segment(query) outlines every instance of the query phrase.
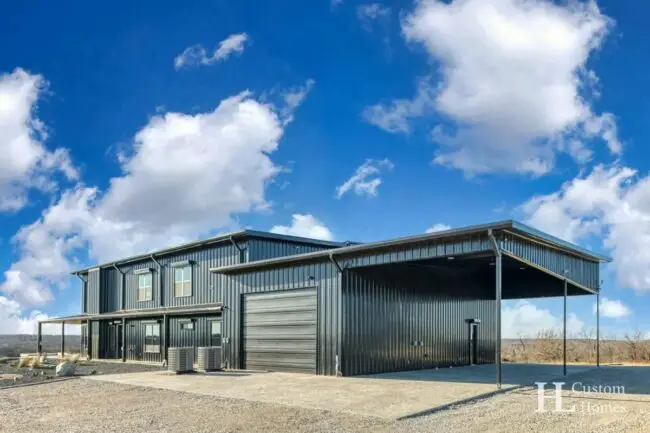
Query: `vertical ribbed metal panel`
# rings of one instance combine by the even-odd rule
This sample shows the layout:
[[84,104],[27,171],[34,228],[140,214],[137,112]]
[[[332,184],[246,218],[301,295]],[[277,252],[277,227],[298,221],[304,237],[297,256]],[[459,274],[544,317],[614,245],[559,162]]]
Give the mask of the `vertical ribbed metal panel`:
[[100,272],[99,268],[89,270],[88,277],[88,293],[87,291],[88,299],[87,301],[88,311],[89,314],[97,314],[101,312],[101,283]]
[[229,367],[236,368],[242,368],[242,343],[241,339],[242,323],[242,294],[257,293],[314,287],[318,287],[318,325],[317,374],[334,375],[336,358],[338,351],[338,334],[339,310],[338,305],[340,293],[338,270],[329,262],[322,262],[295,266],[261,270],[239,275],[226,276],[223,289],[225,308],[223,315],[223,334],[230,342],[222,344],[223,356]]
[[[207,316],[170,317],[169,322],[170,329],[169,330],[169,347],[195,347],[195,359],[198,359],[198,355],[197,348],[210,346],[210,331],[211,333],[210,322],[213,320],[220,320],[220,316],[211,315]],[[181,329],[181,324],[190,320],[194,323],[194,330]]]
[[[154,261],[146,261],[130,266],[123,266],[119,269],[126,274],[124,276],[125,286],[125,309],[142,309],[159,307],[159,286],[158,273]],[[138,276],[133,272],[143,269],[153,269],[152,276],[152,301],[138,301]],[[121,291],[118,283],[111,287],[115,291]]]
[[335,248],[322,245],[315,245],[306,243],[254,238],[252,238],[248,241],[249,255],[249,261],[256,261],[279,257],[301,254]]
[[449,239],[433,239],[423,242],[418,245],[400,246],[396,247],[392,250],[379,253],[370,253],[357,256],[353,258],[340,260],[341,264],[347,268],[363,267],[391,263],[400,263],[417,260],[421,260],[439,257],[486,252],[492,251],[492,244],[486,233]]
[[102,289],[100,292],[100,312],[103,313],[116,311],[121,309],[121,275],[115,268],[104,268],[100,270],[101,285]]
[[[164,301],[165,306],[186,306],[222,302],[223,298],[222,291],[222,283],[224,276],[211,273],[209,268],[231,265],[239,263],[240,257],[239,251],[233,244],[222,244],[215,246],[210,246],[203,249],[173,255],[159,260],[162,266]],[[173,269],[170,265],[175,262],[186,261],[192,262],[192,296],[184,297],[174,297],[174,274]],[[239,246],[246,247],[246,242],[240,242]]]
[[[480,363],[494,363],[494,351],[495,301],[487,299],[474,299],[467,295],[471,290],[454,287],[439,291],[438,284],[428,286],[420,281],[409,281],[409,273],[402,272],[402,283],[388,282],[379,274],[345,271],[343,277],[343,318],[344,322],[342,367],[344,376],[459,365],[469,364],[469,327],[465,319],[480,319],[478,355]],[[461,284],[461,280],[451,280],[449,284]],[[462,295],[451,295],[457,289]]]
[[[136,319],[126,320],[126,356],[127,360],[132,360],[154,362],[162,362],[163,329],[162,316],[161,318],[141,319],[143,320]],[[160,341],[161,351],[158,353],[144,353],[145,335],[145,329],[144,324],[156,322],[160,325]]]
[[503,237],[502,248],[517,256],[537,265],[545,268],[561,276],[564,275],[564,271],[568,270],[567,277],[572,280],[596,291],[599,287],[600,278],[599,273],[600,266],[599,262],[590,261],[573,255],[570,255],[558,250],[517,236],[506,233]]

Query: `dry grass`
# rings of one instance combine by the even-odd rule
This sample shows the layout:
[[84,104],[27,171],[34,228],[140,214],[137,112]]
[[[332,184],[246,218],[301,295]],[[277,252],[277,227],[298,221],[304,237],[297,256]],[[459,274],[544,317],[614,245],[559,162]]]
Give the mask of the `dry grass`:
[[[503,360],[511,362],[539,362],[550,363],[563,361],[563,343],[562,334],[554,330],[547,330],[539,333],[536,338],[505,341],[503,345]],[[646,364],[650,363],[650,340],[645,340],[642,332],[638,331],[633,333],[626,334],[623,339],[600,338],[600,363],[619,363]],[[573,363],[596,363],[596,341],[595,336],[588,332],[582,332],[579,336],[567,339],[567,361]]]
[[17,367],[20,368],[28,367],[33,369],[38,368],[42,368],[44,363],[44,356],[24,356],[19,359],[17,363]]

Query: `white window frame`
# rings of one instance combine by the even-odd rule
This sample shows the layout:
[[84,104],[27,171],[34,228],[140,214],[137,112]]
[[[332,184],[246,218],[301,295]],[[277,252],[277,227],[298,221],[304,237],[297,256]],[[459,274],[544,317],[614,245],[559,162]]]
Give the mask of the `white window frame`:
[[[174,267],[174,296],[178,298],[179,297],[188,297],[192,296],[192,265],[183,265],[185,266]],[[177,277],[179,270],[182,274],[182,279],[177,279]]]
[[181,330],[185,330],[192,331],[195,329],[194,322],[192,321],[182,321],[184,322],[180,322],[180,326]]
[[[153,301],[153,274],[150,272],[137,275],[137,280],[138,284],[137,289],[137,298],[138,302]],[[142,280],[148,277],[150,281],[148,286],[142,286]]]
[[[144,353],[160,353],[160,344],[161,340],[160,335],[160,323],[144,323],[145,331],[145,336]],[[147,344],[147,337],[151,336],[153,338],[157,337],[158,344]],[[157,327],[157,333],[154,333],[154,327]],[[151,333],[149,330],[151,327]]]

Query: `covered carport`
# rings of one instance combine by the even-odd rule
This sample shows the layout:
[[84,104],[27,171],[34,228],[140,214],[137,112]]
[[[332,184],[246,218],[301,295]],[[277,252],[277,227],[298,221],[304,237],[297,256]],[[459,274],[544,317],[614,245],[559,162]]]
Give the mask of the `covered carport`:
[[[343,352],[349,363],[351,355],[358,353],[361,362],[389,363],[389,366],[352,365],[354,372],[400,370],[426,368],[448,365],[467,365],[495,362],[495,383],[500,387],[503,381],[501,348],[502,336],[501,316],[502,300],[556,297],[563,297],[563,374],[567,375],[567,297],[593,294],[597,299],[596,362],[599,366],[599,263],[609,260],[512,220],[373,244],[335,251],[332,257],[343,270],[344,310],[345,329],[357,331],[344,334],[351,342],[344,347]],[[391,328],[391,317],[400,314],[407,317],[398,318],[399,329]],[[372,293],[373,300],[369,303],[367,293]],[[483,339],[473,339],[479,331]],[[485,354],[490,354],[491,361],[486,360]],[[389,309],[399,303],[399,309]],[[408,333],[399,332],[408,327]],[[437,297],[430,297],[434,290]],[[479,349],[484,356],[477,356]],[[355,339],[354,334],[364,336]]]

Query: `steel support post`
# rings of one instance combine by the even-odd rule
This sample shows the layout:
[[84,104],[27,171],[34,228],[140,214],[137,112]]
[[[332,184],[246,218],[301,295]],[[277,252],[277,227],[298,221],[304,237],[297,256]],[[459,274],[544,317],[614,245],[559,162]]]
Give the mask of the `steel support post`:
[[567,298],[568,284],[565,276],[564,283],[564,288],[563,311],[563,373],[565,377],[567,374]]
[[600,367],[600,310],[600,287],[596,295],[596,321],[597,319],[596,326],[596,363],[597,367]]

